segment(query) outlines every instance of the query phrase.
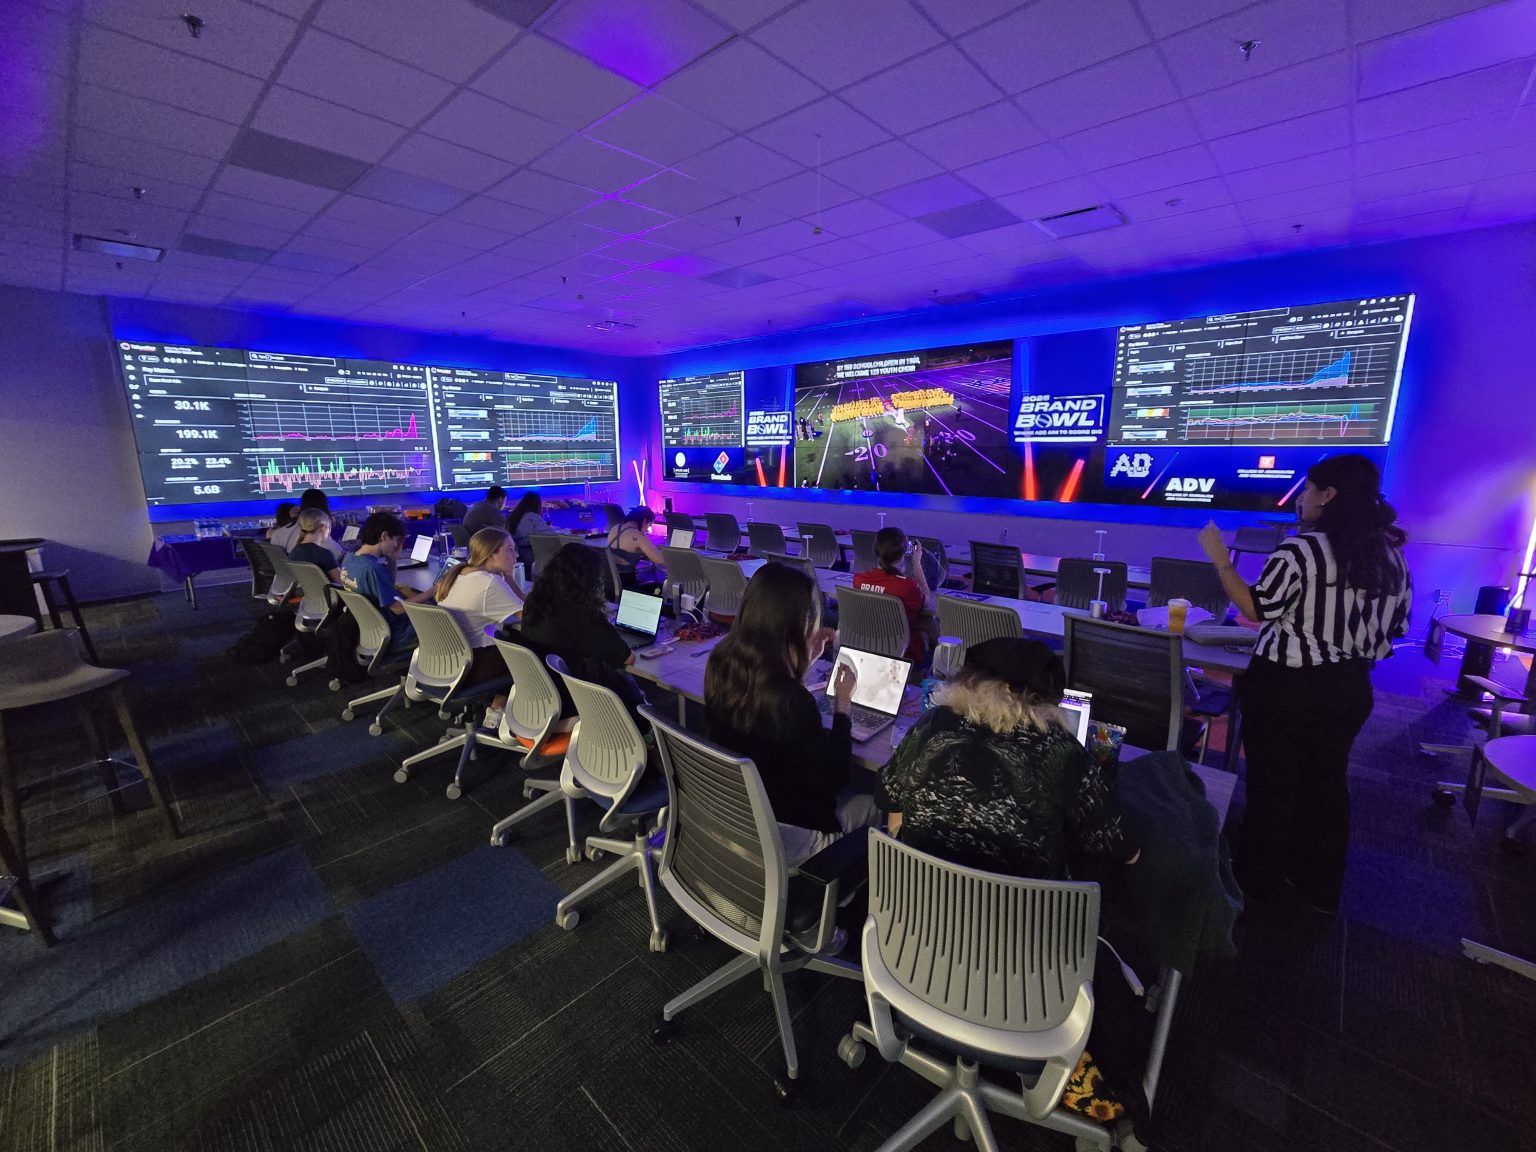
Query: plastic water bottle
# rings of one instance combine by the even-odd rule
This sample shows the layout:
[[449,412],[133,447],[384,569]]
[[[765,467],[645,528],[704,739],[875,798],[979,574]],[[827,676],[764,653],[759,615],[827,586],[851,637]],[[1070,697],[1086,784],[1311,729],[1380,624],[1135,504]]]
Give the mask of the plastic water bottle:
[[920,681],[920,711],[925,714],[933,707],[933,695],[936,689],[957,672],[964,659],[964,645],[962,639],[955,637],[940,637],[935,647],[928,674]]

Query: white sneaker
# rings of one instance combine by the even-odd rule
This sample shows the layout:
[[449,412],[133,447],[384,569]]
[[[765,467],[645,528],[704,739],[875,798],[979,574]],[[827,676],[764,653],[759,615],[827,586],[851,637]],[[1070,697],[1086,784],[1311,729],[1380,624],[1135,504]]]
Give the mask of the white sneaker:
[[492,707],[487,709],[481,724],[482,728],[498,732],[504,715],[504,708]]

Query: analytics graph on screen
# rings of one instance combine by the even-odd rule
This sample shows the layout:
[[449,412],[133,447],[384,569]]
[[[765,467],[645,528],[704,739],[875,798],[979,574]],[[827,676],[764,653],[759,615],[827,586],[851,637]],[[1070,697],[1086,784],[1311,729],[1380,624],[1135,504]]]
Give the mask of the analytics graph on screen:
[[745,374],[742,370],[664,379],[658,382],[658,398],[662,427],[662,452],[666,479],[679,481],[696,480],[734,482],[741,466],[745,444],[744,397]]

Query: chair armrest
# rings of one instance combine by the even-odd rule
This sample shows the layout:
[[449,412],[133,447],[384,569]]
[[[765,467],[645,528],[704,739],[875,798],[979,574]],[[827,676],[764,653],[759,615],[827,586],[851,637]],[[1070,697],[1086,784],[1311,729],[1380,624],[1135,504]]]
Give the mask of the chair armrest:
[[868,838],[861,830],[840,838],[801,865],[798,873],[790,878],[786,910],[786,929],[797,945],[812,953],[826,952],[837,936],[837,913],[841,903],[868,883]]
[[861,830],[840,837],[799,867],[799,876],[823,886],[844,882],[846,890],[852,890],[867,879],[868,863],[868,836]]
[[1486,677],[1474,675],[1467,675],[1465,680],[1480,690],[1489,694],[1502,703],[1524,704],[1528,700],[1525,696],[1516,690]]

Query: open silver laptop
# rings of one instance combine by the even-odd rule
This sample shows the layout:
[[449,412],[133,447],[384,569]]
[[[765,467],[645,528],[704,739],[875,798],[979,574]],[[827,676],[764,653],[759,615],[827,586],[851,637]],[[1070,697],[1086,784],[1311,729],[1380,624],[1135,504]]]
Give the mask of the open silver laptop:
[[[844,647],[838,653],[836,664],[852,666],[857,678],[850,715],[853,739],[858,742],[865,742],[892,725],[897,718],[912,665],[906,660]],[[818,702],[825,722],[830,723],[834,712],[836,670],[835,666],[827,684],[825,694]]]
[[401,560],[397,564],[397,568],[401,569],[425,566],[430,559],[435,538],[425,535],[418,535],[413,540],[408,559]]
[[672,528],[669,534],[668,543],[669,547],[687,549],[693,547],[694,532],[686,528]]
[[359,538],[361,529],[359,525],[352,524],[345,527],[342,538],[342,543],[354,542]]
[[632,650],[647,648],[656,643],[663,601],[661,597],[655,596],[632,590],[624,590],[621,594],[615,624],[617,631]]
[[1059,705],[1060,710],[1067,719],[1069,729],[1073,731],[1079,743],[1087,746],[1091,719],[1091,709],[1092,693],[1067,688]]

